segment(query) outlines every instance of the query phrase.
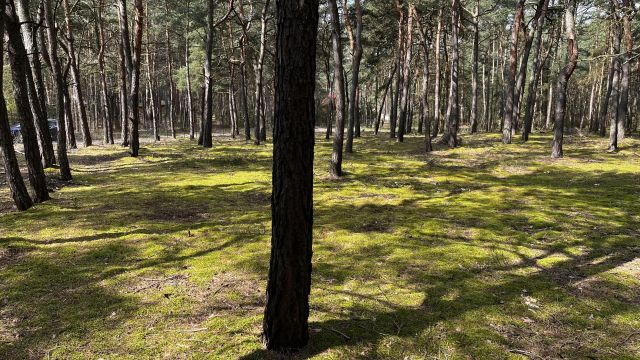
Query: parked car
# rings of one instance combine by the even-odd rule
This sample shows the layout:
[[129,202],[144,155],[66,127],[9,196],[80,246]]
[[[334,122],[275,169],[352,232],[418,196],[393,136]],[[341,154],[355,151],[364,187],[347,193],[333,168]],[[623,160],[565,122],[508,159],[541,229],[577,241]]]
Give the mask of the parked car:
[[48,122],[49,131],[51,135],[53,141],[57,141],[58,133],[58,128],[57,119],[49,119]]
[[[22,142],[21,128],[21,124],[17,124],[10,127],[11,135],[14,143],[18,143]],[[58,131],[58,125],[56,119],[48,119],[48,129],[53,141],[57,141]]]
[[14,143],[19,142],[21,142],[21,125],[19,124],[17,124],[12,126],[11,125],[10,130],[11,136]]

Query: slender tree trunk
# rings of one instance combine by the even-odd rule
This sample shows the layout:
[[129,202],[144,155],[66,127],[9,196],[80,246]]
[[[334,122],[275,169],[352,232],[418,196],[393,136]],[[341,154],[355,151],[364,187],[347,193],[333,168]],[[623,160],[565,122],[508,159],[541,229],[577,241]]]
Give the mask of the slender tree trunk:
[[[263,131],[266,136],[266,131],[264,128],[264,118],[262,114],[263,101],[262,103],[264,89],[263,84],[263,71],[265,54],[267,23],[267,17],[270,0],[265,0],[265,2],[261,14],[260,46],[258,56],[255,67],[255,78],[256,83],[254,116],[255,122],[255,143],[259,145],[263,137]],[[330,129],[330,124],[327,128]]]
[[336,109],[336,129],[334,133],[332,157],[329,172],[331,177],[338,178],[342,176],[342,165],[344,137],[345,103],[345,94],[344,83],[345,85],[343,62],[340,21],[336,0],[329,0],[328,4],[331,17],[332,47],[334,82],[334,90]]
[[129,119],[131,122],[131,134],[130,138],[131,156],[136,157],[139,155],[139,126],[140,118],[138,109],[139,105],[140,68],[141,60],[142,39],[144,28],[144,20],[145,14],[142,0],[134,0],[135,21],[133,47],[132,50],[132,69],[129,90]]
[[[167,62],[169,93],[169,101],[168,106],[169,122],[171,133],[172,138],[176,140],[175,117],[174,119],[175,113],[174,105],[175,101],[174,97],[175,93],[175,86],[173,78],[173,73],[172,50],[168,24],[165,28],[166,42],[166,52]],[[169,15],[169,9],[168,2],[169,1],[165,0],[165,10],[168,17]]]
[[452,148],[457,146],[457,125],[459,121],[460,112],[459,107],[459,75],[458,71],[459,65],[459,36],[460,14],[460,4],[459,0],[452,0],[451,28],[451,75],[449,91],[449,97],[446,115],[444,133],[440,143],[446,144]]
[[64,103],[64,91],[65,83],[63,74],[58,55],[57,29],[52,9],[51,0],[43,0],[43,15],[47,33],[49,62],[51,65],[51,69],[55,83],[57,98],[56,104],[57,108],[58,142],[57,140],[58,163],[60,167],[60,176],[62,180],[67,181],[72,179],[71,172],[67,155],[66,129],[66,125]]
[[396,70],[396,67],[394,63],[394,67],[387,82],[384,87],[385,89],[382,98],[382,102],[380,106],[380,109],[377,114],[376,120],[374,126],[374,134],[377,135],[379,131],[380,126],[384,108],[387,103],[386,98],[387,100],[387,95],[391,86],[392,81],[393,81]]
[[[422,50],[423,59],[422,78],[421,99],[420,124],[424,124],[425,132],[425,150],[427,153],[433,150],[431,138],[431,119],[429,115],[428,106],[429,72],[429,50],[430,46],[421,23],[418,21],[418,28],[420,36],[420,43]],[[414,15],[418,20],[418,14],[414,10]]]
[[274,150],[272,210],[272,243],[266,306],[263,327],[264,331],[263,340],[269,350],[287,350],[301,348],[307,344],[309,336],[308,330],[309,298],[311,283],[312,232],[313,214],[313,175],[315,108],[314,104],[316,56],[316,41],[318,25],[318,0],[299,2],[276,0],[277,25],[276,44]]
[[505,95],[503,118],[503,133],[502,142],[506,144],[511,144],[512,140],[513,117],[515,101],[515,88],[517,64],[518,59],[517,55],[518,45],[518,37],[520,30],[520,26],[524,15],[524,6],[525,0],[518,0],[511,38],[510,59],[510,64],[505,85]]
[[472,97],[470,117],[470,132],[473,134],[477,132],[478,120],[477,116],[478,112],[478,80],[479,46],[479,18],[480,0],[476,0],[475,5],[473,28],[474,29],[473,46],[472,73]]
[[354,35],[351,29],[348,13],[347,1],[343,0],[343,7],[345,22],[347,25],[351,46],[352,54],[352,70],[351,85],[349,97],[349,112],[347,133],[346,152],[351,154],[353,151],[353,143],[356,119],[358,116],[358,102],[356,97],[358,92],[359,84],[360,65],[363,51],[361,42],[362,32],[362,12],[360,0],[355,0],[356,24]]
[[546,19],[546,15],[549,3],[549,0],[541,0],[536,11],[536,17],[534,20],[532,32],[535,32],[535,53],[531,79],[529,83],[525,108],[524,126],[523,128],[522,137],[523,141],[528,141],[532,128],[534,113],[534,107],[536,100],[537,86],[539,82],[542,69],[542,36],[544,24]]
[[411,5],[410,7],[407,16],[406,42],[404,46],[404,57],[402,72],[402,79],[403,77],[402,85],[401,98],[399,112],[399,122],[397,138],[397,142],[403,142],[406,129],[407,122],[411,83],[410,75],[411,68],[413,37],[412,38],[413,30],[413,13],[415,10]]
[[215,2],[212,0],[208,0],[207,4],[207,27],[205,49],[204,72],[205,80],[205,98],[204,117],[202,121],[204,125],[202,145],[206,148],[212,148],[213,114],[213,90],[212,67],[212,59],[214,35],[214,31],[213,16],[215,8]]
[[434,58],[435,62],[434,102],[434,112],[433,123],[434,127],[433,132],[431,136],[435,137],[439,134],[440,112],[440,97],[441,89],[440,91],[441,67],[440,57],[441,45],[441,41],[443,21],[443,13],[442,8],[439,8],[438,13],[438,21],[436,34],[435,47],[435,54]]
[[565,0],[565,21],[567,45],[568,62],[559,76],[557,88],[558,89],[555,104],[555,119],[554,136],[552,148],[552,158],[561,158],[563,155],[563,143],[564,121],[566,107],[567,85],[577,65],[578,57],[578,48],[574,29],[575,25],[576,0]]

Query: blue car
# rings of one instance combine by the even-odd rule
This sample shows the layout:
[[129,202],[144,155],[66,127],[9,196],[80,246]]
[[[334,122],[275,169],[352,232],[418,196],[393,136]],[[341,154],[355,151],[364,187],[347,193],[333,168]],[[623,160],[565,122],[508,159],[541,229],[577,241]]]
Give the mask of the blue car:
[[[19,144],[22,140],[21,129],[21,124],[17,124],[10,127],[10,132],[14,143],[18,142]],[[58,131],[58,125],[56,119],[48,119],[48,129],[53,141],[57,141]]]
[[11,125],[10,130],[11,136],[14,143],[19,142],[21,142],[21,125],[19,124],[17,124],[12,126]]

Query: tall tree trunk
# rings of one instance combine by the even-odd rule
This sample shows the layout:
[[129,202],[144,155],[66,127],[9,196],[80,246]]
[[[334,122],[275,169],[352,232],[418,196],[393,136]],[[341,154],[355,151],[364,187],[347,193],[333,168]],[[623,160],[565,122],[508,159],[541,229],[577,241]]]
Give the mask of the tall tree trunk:
[[517,64],[518,58],[517,54],[518,46],[518,37],[522,20],[524,15],[524,6],[525,0],[518,0],[511,38],[509,63],[510,65],[508,69],[507,77],[505,85],[505,96],[503,118],[503,133],[502,142],[506,144],[511,144],[512,140],[513,116],[515,101],[515,88]]
[[634,10],[631,5],[629,0],[623,0],[623,5],[621,9],[622,13],[622,17],[623,37],[625,41],[625,50],[620,57],[620,80],[619,99],[616,110],[616,120],[617,126],[615,143],[613,140],[610,145],[610,150],[618,150],[619,141],[625,138],[626,120],[628,112],[629,98],[630,68],[630,64],[633,47],[633,40],[631,30],[629,14]]
[[57,97],[56,105],[57,111],[58,138],[57,141],[58,163],[60,167],[60,176],[62,180],[67,181],[72,179],[67,153],[66,126],[64,102],[64,92],[65,84],[64,77],[58,55],[57,29],[52,9],[51,0],[43,0],[43,14],[46,27],[48,43],[48,54],[54,79]]
[[[0,91],[0,151],[4,166],[4,170],[8,185],[11,191],[11,195],[18,210],[23,211],[28,209],[34,205],[29,195],[28,191],[21,174],[13,145],[4,93]],[[0,34],[4,34],[5,26],[4,27],[5,17],[0,15]],[[4,54],[4,41],[0,38],[0,54]],[[0,56],[0,68],[4,68],[4,56]],[[0,7],[4,9],[6,8],[5,0],[0,0]],[[4,83],[4,72],[0,72],[0,83]]]
[[100,92],[102,107],[102,121],[104,128],[103,130],[104,134],[104,144],[113,144],[112,126],[111,111],[110,113],[107,94],[108,90],[107,89],[106,74],[104,60],[106,49],[106,40],[104,34],[103,15],[102,17],[103,0],[99,0],[97,12],[98,12],[98,20],[97,20],[99,48],[98,59],[98,65],[101,89]]
[[476,0],[475,5],[473,28],[474,29],[473,46],[472,73],[472,98],[470,116],[470,132],[473,134],[477,132],[478,120],[478,80],[479,46],[479,18],[480,0]]
[[34,25],[29,10],[29,4],[28,0],[17,0],[15,3],[17,15],[19,20],[22,25],[21,30],[23,40],[28,57],[33,79],[35,83],[35,98],[30,100],[36,121],[36,127],[41,153],[43,157],[43,165],[46,169],[52,167],[56,162],[51,135],[48,126],[47,115],[46,94],[42,72],[42,66],[38,51],[37,41],[32,28]]
[[144,20],[145,14],[142,0],[134,0],[134,9],[135,19],[134,36],[132,52],[132,70],[130,75],[129,98],[129,121],[131,121],[131,133],[130,138],[131,156],[136,157],[139,155],[139,123],[140,119],[139,112],[139,97],[140,73],[142,39],[144,28]]
[[[168,24],[165,28],[166,42],[166,52],[167,62],[169,93],[168,113],[169,115],[169,123],[171,131],[171,135],[174,140],[176,138],[175,119],[174,120],[175,112],[174,105],[175,101],[174,97],[175,93],[175,86],[173,78],[173,70],[172,53],[169,29]],[[165,0],[165,10],[168,17],[169,15],[169,9],[168,2],[169,1]]]
[[120,85],[120,89],[119,93],[120,97],[120,104],[121,134],[121,145],[124,147],[129,147],[129,133],[128,110],[127,87],[128,89],[128,77],[123,44],[121,41],[119,45],[120,59],[119,65]]
[[459,0],[452,0],[451,27],[451,75],[447,110],[446,115],[444,132],[440,143],[446,144],[452,148],[457,146],[457,125],[459,121],[460,112],[459,107],[459,92],[458,88],[459,78],[458,70],[459,64],[459,37],[460,15],[460,4]]
[[[262,114],[263,101],[262,100],[264,96],[263,75],[266,42],[267,20],[268,11],[270,0],[265,0],[265,2],[261,14],[260,46],[257,60],[255,66],[255,79],[256,83],[254,116],[255,122],[255,142],[258,146],[263,138],[263,132],[266,137],[265,120]],[[326,128],[330,129],[331,125]]]
[[187,87],[186,92],[186,102],[187,112],[189,124],[189,139],[194,141],[195,135],[195,123],[193,111],[192,89],[191,85],[190,64],[190,39],[189,35],[190,29],[190,23],[189,16],[191,16],[190,7],[190,0],[186,0],[187,12],[187,18],[185,34],[185,53],[186,75],[186,83]]
[[32,77],[27,55],[20,32],[20,25],[13,2],[15,0],[9,0],[5,6],[5,24],[8,41],[8,58],[11,66],[14,97],[20,122],[24,149],[29,175],[30,185],[34,191],[34,202],[39,203],[49,199],[44,170],[36,134],[36,129],[29,94],[33,94],[31,99],[35,99],[35,88],[32,81],[29,88],[27,78]]
[[387,96],[393,80],[395,76],[396,67],[394,63],[394,67],[390,74],[389,80],[387,82],[384,87],[384,91],[381,104],[379,110],[377,114],[376,119],[374,126],[374,134],[377,135],[379,131],[384,108],[388,107]]
[[535,32],[535,53],[531,79],[529,83],[525,108],[524,126],[522,136],[523,141],[528,141],[532,128],[534,113],[534,107],[536,100],[537,86],[539,82],[542,70],[542,36],[544,24],[546,19],[546,15],[549,3],[549,0],[541,0],[536,11],[536,17],[533,24],[532,32]]
[[214,30],[213,17],[215,4],[214,0],[208,0],[207,4],[207,19],[204,68],[205,98],[204,117],[202,121],[204,125],[202,140],[203,147],[208,148],[212,148],[213,114],[213,95],[212,66],[212,58],[214,35]]
[[558,80],[557,91],[555,102],[555,119],[554,136],[552,148],[552,158],[559,158],[563,156],[563,142],[564,122],[566,106],[566,100],[568,83],[577,65],[578,57],[578,48],[575,33],[575,22],[576,0],[565,0],[565,21],[567,45],[567,51],[568,61],[560,75]]
[[342,176],[342,165],[344,137],[345,103],[345,92],[344,83],[345,85],[343,62],[340,21],[336,0],[329,0],[328,3],[331,16],[332,47],[334,82],[334,89],[336,112],[336,130],[334,131],[332,157],[329,171],[331,177],[338,178]]
[[428,106],[429,72],[429,50],[430,46],[421,23],[419,21],[417,12],[414,11],[414,15],[418,21],[418,28],[420,36],[420,43],[422,50],[423,59],[422,66],[422,76],[421,99],[420,124],[424,124],[425,142],[425,150],[427,153],[433,150],[431,138],[431,119],[429,115]]
[[272,213],[272,243],[266,306],[263,327],[264,331],[263,340],[269,350],[285,350],[301,348],[307,344],[309,336],[308,330],[309,298],[311,283],[312,232],[313,214],[313,177],[315,106],[316,41],[318,25],[318,0],[299,2],[276,0],[277,25],[276,44],[274,145]]
[[92,140],[89,128],[85,104],[81,84],[81,75],[75,48],[74,31],[71,22],[71,17],[68,0],[63,0],[63,5],[65,18],[66,30],[67,46],[71,69],[70,69],[73,85],[73,92],[76,103],[78,107],[83,138],[83,145],[87,147],[92,145]]
[[352,71],[351,84],[349,96],[349,112],[347,133],[346,152],[353,153],[353,143],[356,119],[358,116],[358,108],[357,95],[359,84],[360,65],[363,51],[361,40],[362,34],[362,12],[360,0],[355,0],[356,25],[354,34],[352,30],[351,23],[348,14],[348,5],[346,0],[343,0],[343,7],[345,23],[348,31],[350,41],[350,45],[352,53]]
[[413,33],[413,13],[415,10],[411,4],[407,15],[407,19],[406,42],[404,46],[404,57],[402,72],[403,84],[399,111],[399,122],[397,138],[397,142],[403,142],[406,129],[410,94],[411,82],[410,76],[412,55],[413,39],[412,35]]
[[433,117],[434,127],[433,132],[431,136],[435,137],[439,134],[440,112],[440,97],[441,89],[440,91],[441,67],[441,61],[440,57],[441,49],[441,41],[443,21],[443,12],[441,6],[438,11],[438,21],[436,33],[435,48],[435,54],[434,58],[435,62],[435,69],[434,92],[434,119]]

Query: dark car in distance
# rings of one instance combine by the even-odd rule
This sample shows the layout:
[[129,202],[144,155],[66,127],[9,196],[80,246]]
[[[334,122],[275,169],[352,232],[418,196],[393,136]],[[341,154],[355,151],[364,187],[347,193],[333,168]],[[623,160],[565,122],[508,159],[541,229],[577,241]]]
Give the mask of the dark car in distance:
[[[21,128],[21,124],[17,124],[10,127],[10,130],[13,141],[18,143],[22,142]],[[50,133],[53,141],[57,141],[58,131],[57,119],[49,119],[48,122],[49,133]]]

